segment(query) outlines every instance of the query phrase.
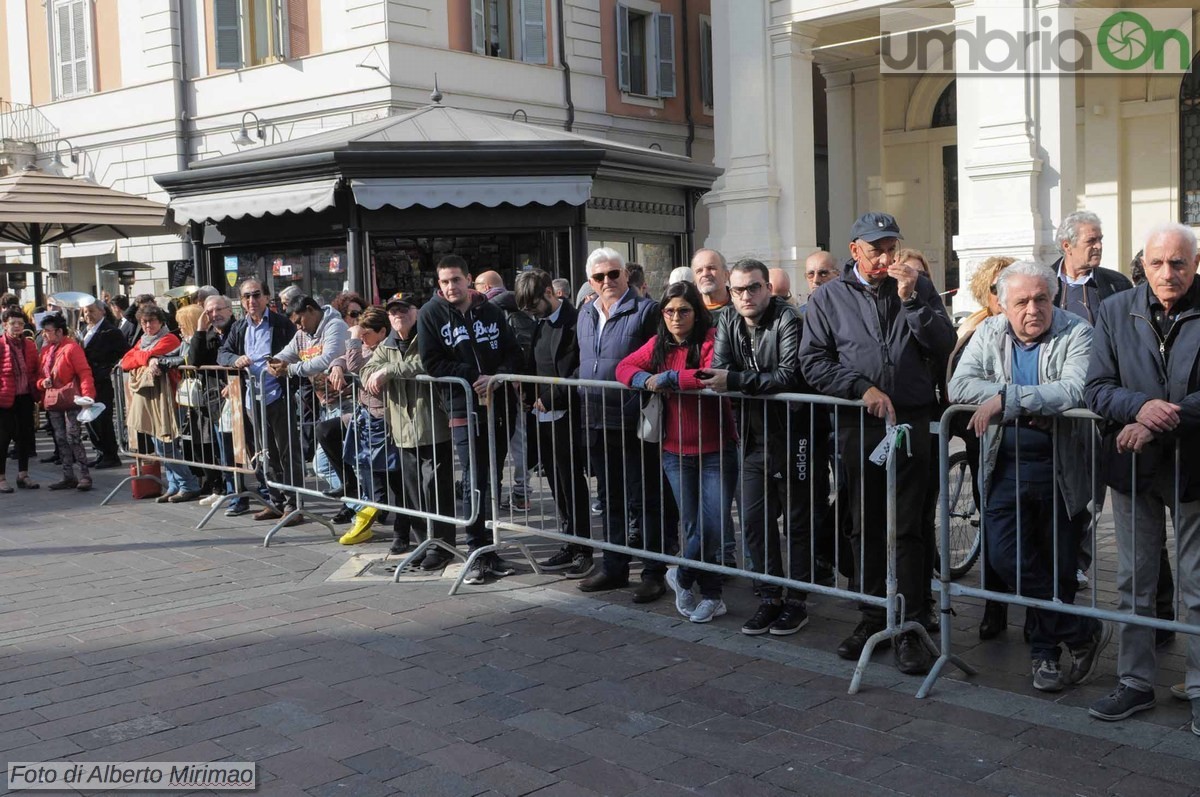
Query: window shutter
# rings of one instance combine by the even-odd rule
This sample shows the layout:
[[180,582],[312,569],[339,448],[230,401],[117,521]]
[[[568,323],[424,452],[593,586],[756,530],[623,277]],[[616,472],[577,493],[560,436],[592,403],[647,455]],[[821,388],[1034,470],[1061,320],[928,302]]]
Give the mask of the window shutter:
[[627,92],[631,90],[631,70],[629,46],[629,12],[627,7],[618,3],[617,8],[617,42],[618,64],[618,80],[619,90]]
[[308,38],[309,34],[308,25],[308,11],[307,0],[287,0],[286,10],[288,53],[289,57],[296,58],[309,55],[311,51]]
[[484,4],[485,0],[471,0],[471,17],[472,49],[474,53],[482,55],[486,54],[487,33]]
[[704,106],[710,108],[714,108],[714,88],[712,50],[712,28],[711,23],[704,21],[701,28],[701,81],[702,99]]
[[58,84],[57,89],[57,96],[69,96],[75,94],[75,74],[73,54],[72,50],[74,42],[71,30],[71,9],[69,5],[62,4],[54,7],[55,17],[57,71]]
[[238,69],[242,67],[242,56],[240,15],[239,0],[213,0],[216,63],[218,69]]
[[675,44],[673,20],[673,14],[655,13],[654,18],[657,45],[658,85],[658,97],[676,97],[675,61]]
[[547,63],[545,0],[520,0],[522,60],[528,63],[543,64]]
[[73,65],[75,74],[74,85],[74,93],[78,94],[90,92],[89,67],[90,53],[87,16],[89,11],[88,0],[76,0],[71,3],[72,47]]

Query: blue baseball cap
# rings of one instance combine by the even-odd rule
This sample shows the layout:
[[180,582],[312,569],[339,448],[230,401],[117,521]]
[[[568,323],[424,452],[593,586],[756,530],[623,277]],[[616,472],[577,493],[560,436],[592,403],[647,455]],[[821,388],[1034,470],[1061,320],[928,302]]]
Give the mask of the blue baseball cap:
[[887,213],[877,212],[868,212],[859,217],[852,226],[850,241],[862,240],[871,243],[886,238],[902,238],[898,224],[895,218]]

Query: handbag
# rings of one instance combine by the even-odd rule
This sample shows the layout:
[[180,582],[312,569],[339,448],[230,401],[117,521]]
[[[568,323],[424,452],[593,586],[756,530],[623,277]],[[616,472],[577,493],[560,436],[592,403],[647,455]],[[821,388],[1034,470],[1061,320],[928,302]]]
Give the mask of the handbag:
[[661,394],[656,393],[650,393],[644,399],[641,406],[637,433],[637,437],[647,443],[657,443],[661,441],[662,433],[662,425],[663,407]]
[[200,379],[193,377],[186,377],[180,381],[176,391],[176,403],[180,406],[188,408],[199,408],[204,406],[203,386]]
[[[51,387],[45,389],[43,400],[43,407],[49,411],[65,412],[77,409],[75,402],[78,392],[73,383],[62,387]],[[49,378],[54,382],[59,356],[56,352],[52,361]]]

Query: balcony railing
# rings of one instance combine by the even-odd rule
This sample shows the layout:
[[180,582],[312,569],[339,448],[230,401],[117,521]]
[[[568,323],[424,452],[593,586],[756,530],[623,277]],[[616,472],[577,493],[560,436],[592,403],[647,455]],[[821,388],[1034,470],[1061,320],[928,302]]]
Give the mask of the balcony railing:
[[59,132],[49,121],[36,106],[27,105],[0,98],[0,140],[11,140],[30,143],[37,145],[47,144],[58,138]]

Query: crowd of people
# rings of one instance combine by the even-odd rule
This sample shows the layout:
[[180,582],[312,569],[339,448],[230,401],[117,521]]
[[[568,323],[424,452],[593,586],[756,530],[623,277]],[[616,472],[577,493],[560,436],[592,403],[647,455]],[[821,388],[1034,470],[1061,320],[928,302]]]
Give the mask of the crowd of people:
[[[969,450],[983,529],[985,588],[1069,604],[1088,583],[1097,518],[1111,490],[1122,611],[1173,620],[1177,590],[1189,624],[1200,624],[1200,483],[1190,474],[1200,416],[1200,295],[1196,238],[1188,227],[1168,224],[1151,231],[1135,264],[1140,286],[1102,266],[1102,221],[1081,211],[1061,222],[1056,238],[1062,255],[1053,265],[996,256],[978,267],[970,288],[981,309],[955,328],[920,252],[902,248],[899,222],[886,213],[866,213],[850,229],[847,262],[823,250],[806,258],[807,303],[797,304],[785,273],[748,257],[730,265],[720,251],[700,249],[657,298],[647,295],[644,272],[608,247],[590,253],[583,290],[538,269],[521,271],[511,292],[495,271],[472,275],[466,261],[451,253],[437,262],[435,295],[396,294],[378,306],[347,292],[325,307],[298,292],[273,298],[257,278],[237,285],[241,315],[213,288],[172,318],[145,296],[119,317],[117,298],[86,308],[79,331],[54,312],[41,317],[36,345],[20,308],[5,308],[0,346],[0,451],[15,443],[18,488],[35,489],[28,472],[35,403],[44,403],[64,476],[49,489],[90,489],[90,468],[118,462],[111,416],[92,421],[97,459],[85,457],[77,408],[59,402],[60,391],[113,403],[112,368],[125,374],[127,443],[162,459],[167,485],[160,502],[226,501],[230,517],[249,512],[249,498],[234,481],[235,463],[260,471],[258,520],[300,522],[295,496],[309,469],[344,506],[331,520],[351,524],[342,544],[369,541],[386,505],[434,515],[435,545],[410,565],[434,571],[450,561],[463,497],[478,495],[480,510],[464,530],[469,553],[488,545],[492,490],[509,511],[528,511],[533,468],[546,476],[558,527],[571,540],[540,566],[576,579],[582,592],[628,587],[634,551],[644,553],[631,599],[645,604],[672,592],[678,613],[699,624],[726,614],[721,566],[752,575],[759,607],[740,626],[745,635],[792,635],[809,624],[804,585],[835,586],[839,575],[868,597],[886,595],[888,486],[884,461],[869,455],[903,427],[906,445],[895,456],[895,567],[904,619],[936,630],[931,590],[936,554],[937,448],[929,427],[952,402],[977,406],[952,426]],[[1025,623],[1034,689],[1053,692],[1091,679],[1115,629],[1100,619],[1030,607]],[[1116,690],[1089,708],[1096,718],[1117,721],[1154,705],[1156,653],[1174,634],[1122,623]],[[870,601],[836,654],[853,660],[886,624],[885,609]],[[901,673],[925,674],[933,661],[917,633],[888,640]],[[180,367],[223,366],[219,382],[198,407]],[[392,553],[425,537],[425,518],[401,512],[393,520]],[[514,571],[491,551],[474,557],[464,580],[474,585]],[[1188,680],[1176,693],[1200,699],[1200,640],[1188,637]],[[978,634],[993,638],[1007,627],[1006,603],[986,606]],[[1172,512],[1178,583],[1172,577],[1164,524]],[[239,453],[228,405],[245,423],[244,446],[265,450]],[[462,379],[470,390],[417,382],[419,375]],[[600,515],[599,538],[613,545],[595,558],[591,514]],[[1100,415],[1100,422],[1062,416],[1081,407]],[[662,554],[709,567],[667,567]],[[0,493],[13,492],[0,465]]]

